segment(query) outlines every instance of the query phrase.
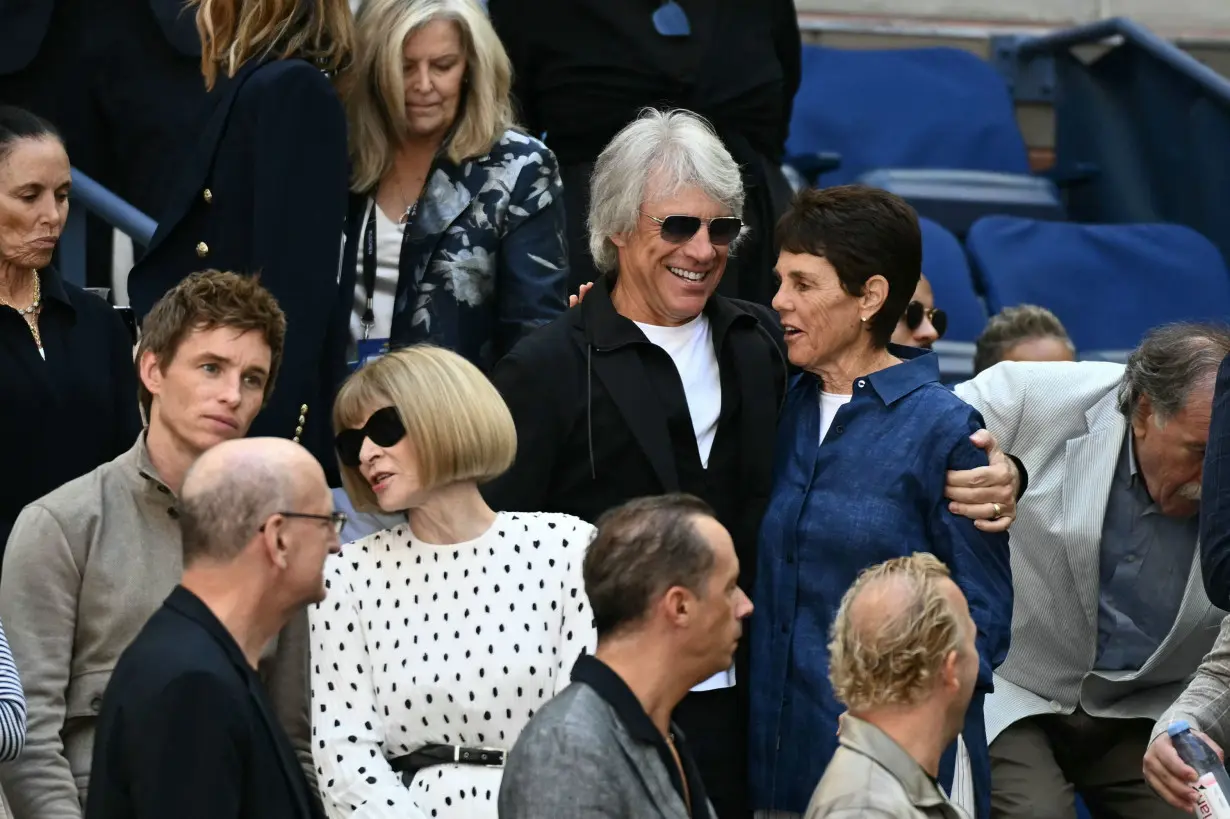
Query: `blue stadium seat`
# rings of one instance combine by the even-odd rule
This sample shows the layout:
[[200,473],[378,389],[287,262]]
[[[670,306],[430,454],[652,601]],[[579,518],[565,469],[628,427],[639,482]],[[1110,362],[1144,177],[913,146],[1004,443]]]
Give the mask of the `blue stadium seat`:
[[1134,349],[1146,331],[1162,323],[1183,320],[1227,320],[1230,316],[1230,274],[1219,251],[1208,239],[1188,227],[1168,224],[1092,225],[1040,221],[995,215],[979,220],[970,230],[965,246],[985,292],[987,308],[993,314],[1006,307],[1029,302],[1047,307],[1061,319],[1080,353]]
[[866,172],[880,168],[953,169],[1030,174],[1027,149],[1016,122],[1012,98],[1002,77],[988,63],[965,51],[948,48],[885,50],[847,50],[805,45],[802,56],[802,82],[795,99],[786,155],[832,151],[841,155],[841,167],[822,176],[825,186],[853,182]]
[[[1026,146],[1017,125],[1013,102],[1004,80],[992,66],[969,52],[948,48],[865,51],[806,46],[803,50],[801,87],[795,98],[786,161],[806,176],[820,168],[819,184],[834,185],[860,181],[900,193],[920,211],[962,236],[977,216],[1002,212],[1039,218],[1063,218],[1064,209],[1052,184],[1031,176]],[[840,165],[832,171],[831,156],[840,155]]]
[[955,236],[932,220],[920,218],[923,246],[922,272],[931,283],[936,305],[948,314],[948,328],[944,337],[946,341],[973,342],[984,327],[987,317],[982,303],[975,291],[973,280],[966,255]]

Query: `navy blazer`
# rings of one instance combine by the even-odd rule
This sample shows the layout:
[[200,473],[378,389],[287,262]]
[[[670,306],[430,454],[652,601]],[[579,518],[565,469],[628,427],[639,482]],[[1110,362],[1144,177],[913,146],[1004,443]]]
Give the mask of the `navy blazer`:
[[251,434],[295,439],[312,451],[328,471],[335,470],[330,431],[331,404],[337,387],[345,373],[346,306],[339,297],[338,273],[346,210],[348,165],[345,114],[329,78],[305,60],[289,59],[249,63],[232,79],[223,79],[215,91],[216,104],[190,161],[181,170],[147,254],[133,268],[128,284],[132,306],[140,321],[161,296],[192,272],[212,268],[257,275],[279,302],[288,319],[284,358],[273,394],[251,428]]
[[1219,608],[1230,609],[1230,355],[1220,365],[1216,381],[1211,419],[1203,471],[1202,500],[1199,514],[1200,528],[1199,540],[1201,552],[1203,581],[1210,601]]
[[119,659],[105,693],[99,716],[85,817],[89,819],[214,819],[221,816],[242,819],[323,819],[289,741],[276,718],[255,670],[250,666],[233,637],[199,598],[178,585]]
[[[567,307],[567,254],[561,180],[554,155],[539,140],[509,129],[486,155],[456,165],[443,156],[437,159],[403,238],[390,346],[396,348],[424,341],[453,350],[487,372],[523,336],[561,314]],[[355,195],[351,200],[341,281],[342,293],[354,294],[361,266],[360,253],[368,195]],[[354,297],[344,297],[349,309]]]

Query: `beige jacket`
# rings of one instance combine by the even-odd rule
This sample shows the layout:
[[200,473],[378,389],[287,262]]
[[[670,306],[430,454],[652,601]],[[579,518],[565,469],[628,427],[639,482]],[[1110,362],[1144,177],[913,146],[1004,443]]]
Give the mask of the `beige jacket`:
[[966,814],[950,802],[918,763],[887,735],[874,725],[846,714],[843,719],[839,746],[818,785],[808,806],[805,819],[967,819]]
[[[14,819],[81,819],[87,794],[96,722],[105,689],[119,656],[181,579],[182,554],[173,493],[157,478],[141,435],[132,450],[27,506],[17,518],[6,549],[0,583],[0,613],[25,690],[28,710],[28,736],[23,756],[0,767],[0,779]],[[307,611],[292,621],[269,648],[260,670],[279,716],[315,789],[310,747]]]

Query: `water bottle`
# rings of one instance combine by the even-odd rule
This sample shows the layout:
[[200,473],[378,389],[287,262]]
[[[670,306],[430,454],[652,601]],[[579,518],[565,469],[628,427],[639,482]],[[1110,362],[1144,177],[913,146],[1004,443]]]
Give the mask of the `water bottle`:
[[1199,737],[1192,732],[1187,720],[1176,720],[1169,725],[1168,732],[1174,747],[1182,760],[1196,771],[1198,779],[1194,786],[1197,796],[1196,816],[1202,819],[1230,819],[1230,801],[1226,800],[1230,792],[1230,776],[1215,752]]

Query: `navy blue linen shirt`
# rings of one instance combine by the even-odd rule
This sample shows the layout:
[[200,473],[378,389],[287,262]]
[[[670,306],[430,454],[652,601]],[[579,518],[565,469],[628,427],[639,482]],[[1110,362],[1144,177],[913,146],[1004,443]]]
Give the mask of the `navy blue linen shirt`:
[[803,812],[837,745],[837,717],[846,709],[835,699],[829,680],[828,634],[842,597],[862,569],[885,560],[924,550],[943,560],[967,598],[976,627],[979,665],[977,692],[964,729],[981,815],[989,792],[989,763],[982,721],[982,696],[993,689],[992,669],[1004,660],[1009,645],[1013,596],[1007,534],[982,533],[967,519],[950,514],[943,494],[947,470],[985,466],[988,458],[968,440],[971,433],[985,426],[979,413],[940,384],[937,358],[932,352],[889,346],[902,363],[854,381],[852,400],[837,411],[823,444],[818,446],[820,379],[808,373],[798,377],[788,393],[779,421],[772,495],[761,527],[754,613],[751,619],[751,701],[749,774],[754,808]]

